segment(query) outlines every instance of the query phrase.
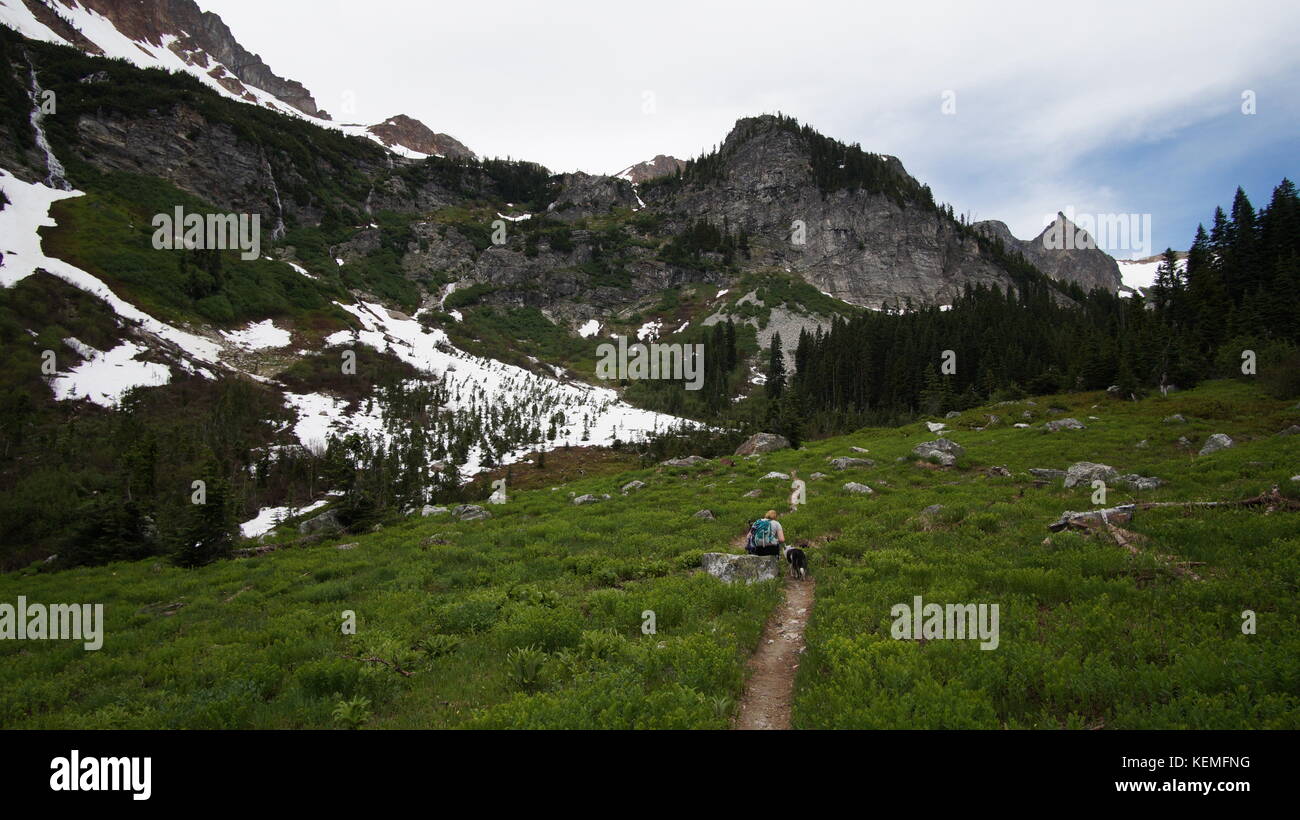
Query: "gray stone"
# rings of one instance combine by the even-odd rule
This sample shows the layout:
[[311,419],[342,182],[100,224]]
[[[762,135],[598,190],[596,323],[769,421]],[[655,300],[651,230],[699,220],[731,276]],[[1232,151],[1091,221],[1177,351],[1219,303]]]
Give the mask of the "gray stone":
[[945,419],[951,419],[960,417],[961,414],[960,411],[954,411],[950,411],[945,415]]
[[663,466],[676,467],[690,467],[707,461],[708,460],[697,455],[693,455],[682,458],[678,458],[666,460],[660,463]]
[[703,509],[696,512],[693,517],[697,519],[708,520],[716,520],[714,513],[711,510]]
[[1028,472],[1037,479],[1050,481],[1061,480],[1066,477],[1066,471],[1056,469],[1044,468],[1029,468]]
[[868,449],[856,446],[853,446],[849,448],[855,452],[859,453],[866,454],[870,452]]
[[340,531],[342,526],[338,519],[338,510],[331,509],[300,523],[298,527],[299,532],[304,535],[321,533],[321,534]]
[[785,437],[770,433],[756,433],[739,446],[735,452],[736,456],[746,456],[766,453],[790,447],[790,443]]
[[837,470],[864,468],[874,467],[875,463],[873,460],[860,458],[848,457],[830,458],[829,460],[833,468]]
[[751,498],[756,498],[762,496],[762,490],[754,489],[744,494],[744,497]]
[[1117,471],[1109,465],[1087,462],[1079,462],[1069,466],[1064,479],[1064,487],[1071,488],[1081,485],[1090,486],[1092,481],[1101,480],[1105,482],[1112,481],[1118,477]]
[[1154,490],[1165,484],[1164,480],[1157,477],[1147,477],[1136,474],[1126,474],[1120,476],[1116,479],[1118,482],[1126,484],[1136,490]]
[[828,477],[828,475],[824,473],[820,472],[815,472],[810,475],[810,480],[822,480]]
[[491,518],[492,514],[482,506],[465,504],[454,507],[451,512],[454,517],[461,521],[482,520]]
[[1283,436],[1290,436],[1300,434],[1300,425],[1292,425],[1287,428],[1279,432],[1278,435]]
[[772,471],[761,477],[759,480],[779,480],[786,481],[790,480],[790,475],[776,471]]
[[1047,422],[1044,426],[1044,429],[1050,432],[1054,432],[1066,429],[1086,429],[1086,426],[1074,418],[1066,418]]
[[583,494],[585,495],[578,496],[573,499],[573,504],[578,505],[582,505],[596,503],[601,500],[598,496],[591,494]]
[[1199,452],[1199,455],[1204,456],[1228,448],[1232,447],[1236,444],[1233,439],[1225,434],[1219,433],[1215,433],[1208,437],[1206,442]]
[[338,545],[336,547],[337,550],[350,550],[354,549],[360,545],[356,542],[347,543]]
[[1010,477],[1012,474],[1010,470],[1006,467],[1001,465],[995,465],[986,468],[986,474],[991,475],[1005,477]]
[[933,504],[924,508],[921,512],[921,516],[931,517],[936,515],[944,509],[944,505],[938,504]]
[[743,582],[747,584],[761,581],[778,579],[780,572],[779,556],[761,556],[745,554],[715,553],[704,553],[702,557],[702,568],[709,574],[727,583]]
[[633,480],[624,485],[621,489],[621,493],[625,495],[629,493],[643,488],[649,485],[639,480]]
[[923,460],[933,461],[945,466],[952,466],[958,458],[964,455],[964,449],[955,442],[944,437],[936,440],[916,445],[912,451],[915,456]]
[[448,508],[440,506],[424,505],[421,511],[422,517],[425,517],[444,514],[449,512]]
[[926,422],[927,429],[932,433],[943,431],[946,425],[941,422]]
[[1182,414],[1176,413],[1162,419],[1163,423],[1186,423],[1186,419]]
[[873,494],[874,492],[869,486],[855,482],[849,482],[843,485],[843,489],[848,492],[856,494]]

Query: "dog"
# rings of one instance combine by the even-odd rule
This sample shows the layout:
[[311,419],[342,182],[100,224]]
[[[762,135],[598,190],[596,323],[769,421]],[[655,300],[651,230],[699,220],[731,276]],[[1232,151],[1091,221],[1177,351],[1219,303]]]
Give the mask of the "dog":
[[808,546],[807,542],[800,542],[799,546],[787,548],[785,557],[789,565],[789,573],[791,578],[805,579],[807,575],[807,569],[808,565],[806,551],[805,551]]

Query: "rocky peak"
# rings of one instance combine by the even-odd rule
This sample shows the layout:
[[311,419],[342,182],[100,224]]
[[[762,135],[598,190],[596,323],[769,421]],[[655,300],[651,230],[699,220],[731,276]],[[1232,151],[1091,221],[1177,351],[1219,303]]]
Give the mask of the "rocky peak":
[[616,177],[637,184],[652,179],[673,174],[685,167],[685,162],[674,157],[660,154],[649,160],[631,165],[614,175]]
[[450,135],[434,132],[421,122],[408,116],[399,114],[368,128],[368,132],[372,134],[387,147],[399,146],[421,154],[441,156],[451,158],[474,158],[475,154],[463,144]]
[[1122,284],[1120,270],[1114,258],[1098,248],[1092,237],[1073,223],[1059,211],[1056,219],[1045,227],[1035,239],[1021,240],[1013,235],[1005,223],[993,220],[975,223],[974,228],[993,238],[999,239],[1007,250],[1018,252],[1045,274],[1060,281],[1077,283],[1085,290],[1102,288],[1114,293]]

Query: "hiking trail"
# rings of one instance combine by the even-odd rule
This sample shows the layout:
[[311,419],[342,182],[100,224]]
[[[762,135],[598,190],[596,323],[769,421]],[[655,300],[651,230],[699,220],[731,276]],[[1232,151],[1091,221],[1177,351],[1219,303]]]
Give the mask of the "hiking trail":
[[795,676],[805,647],[804,632],[815,599],[815,581],[811,576],[803,580],[784,580],[784,599],[768,619],[757,649],[748,661],[749,677],[733,722],[733,729],[790,729]]

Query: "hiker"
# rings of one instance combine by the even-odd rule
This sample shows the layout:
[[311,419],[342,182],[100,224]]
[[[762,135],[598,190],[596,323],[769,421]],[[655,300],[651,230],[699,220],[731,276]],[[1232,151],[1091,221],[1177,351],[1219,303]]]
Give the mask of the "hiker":
[[751,554],[758,555],[782,555],[785,541],[783,529],[778,520],[778,513],[774,510],[768,510],[763,518],[757,520],[751,524],[746,543],[746,551]]

